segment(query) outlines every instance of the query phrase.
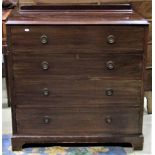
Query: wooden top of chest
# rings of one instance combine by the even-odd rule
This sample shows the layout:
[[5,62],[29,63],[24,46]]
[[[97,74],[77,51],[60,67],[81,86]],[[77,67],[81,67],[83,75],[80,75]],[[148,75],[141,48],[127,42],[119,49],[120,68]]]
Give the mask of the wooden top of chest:
[[148,25],[148,22],[135,12],[129,4],[107,4],[105,5],[65,5],[59,6],[61,5],[45,6],[23,6],[20,11],[16,9],[13,11],[7,22],[7,25]]

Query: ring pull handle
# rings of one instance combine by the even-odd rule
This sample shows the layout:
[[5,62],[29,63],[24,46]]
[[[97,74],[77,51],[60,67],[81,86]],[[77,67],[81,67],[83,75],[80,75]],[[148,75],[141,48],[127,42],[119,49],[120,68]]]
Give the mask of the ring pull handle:
[[43,119],[44,124],[49,124],[50,122],[50,117],[48,116],[44,116]]
[[107,96],[112,96],[114,92],[113,89],[107,89],[105,93],[106,93]]
[[110,44],[114,44],[115,42],[115,36],[113,35],[109,35],[107,38],[107,42]]
[[45,96],[49,96],[49,92],[48,88],[44,88],[43,91],[43,95]]
[[48,37],[44,34],[43,34],[40,39],[42,44],[47,44],[48,42]]
[[43,61],[41,64],[43,70],[48,70],[49,66],[49,65],[47,61]]
[[113,70],[115,67],[115,65],[113,61],[108,61],[106,64],[106,68],[109,70]]

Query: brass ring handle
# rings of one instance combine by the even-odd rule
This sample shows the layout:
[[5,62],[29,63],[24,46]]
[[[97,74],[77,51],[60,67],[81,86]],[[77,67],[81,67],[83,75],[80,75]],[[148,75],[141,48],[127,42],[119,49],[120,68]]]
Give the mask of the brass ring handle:
[[110,44],[114,44],[115,42],[115,36],[113,35],[109,35],[107,38],[107,42]]
[[50,122],[50,117],[48,116],[44,116],[43,120],[44,124],[49,124]]
[[107,69],[109,70],[113,70],[115,67],[115,65],[113,61],[108,61],[106,64]]
[[113,89],[107,89],[105,93],[106,93],[107,96],[112,96],[114,92]]
[[48,88],[44,88],[43,91],[43,95],[45,96],[49,96],[49,92]]
[[48,38],[45,34],[43,35],[42,35],[40,39],[42,44],[47,44],[48,40]]
[[111,124],[112,122],[112,118],[108,116],[107,116],[105,120],[105,121],[107,124]]
[[49,65],[47,61],[43,61],[41,64],[43,70],[47,70],[49,67]]

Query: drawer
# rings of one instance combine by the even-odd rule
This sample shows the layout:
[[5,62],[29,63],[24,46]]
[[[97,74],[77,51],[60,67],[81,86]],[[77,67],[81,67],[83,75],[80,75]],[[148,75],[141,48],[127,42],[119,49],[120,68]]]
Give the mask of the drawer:
[[43,53],[45,52],[60,53],[104,53],[109,51],[113,52],[118,51],[116,52],[126,51],[130,52],[134,50],[143,50],[144,28],[140,26],[15,26],[11,28],[11,46],[12,50],[16,52],[20,52],[24,51],[31,52],[32,50],[37,51]]
[[25,54],[14,54],[13,59],[14,63],[13,67],[14,73],[14,77],[17,78],[34,77],[38,78],[39,77],[43,77],[60,76],[71,76],[88,77],[92,78],[93,77],[105,78],[109,78],[136,79],[141,79],[142,77],[142,67],[143,59],[141,54],[117,54],[119,53],[107,54],[38,54],[32,53],[28,54],[24,53]]
[[43,108],[45,107],[39,108],[29,108],[17,108],[16,111],[17,130],[18,134],[31,135],[39,135],[62,136],[88,136],[93,135],[97,136],[105,134],[111,134],[109,135],[118,134],[139,134],[139,122],[140,114],[138,109],[133,108],[124,109],[110,108]]
[[138,80],[110,80],[99,78],[93,78],[87,79],[75,77],[58,77],[48,79],[42,79],[36,80],[30,78],[18,80],[15,80],[15,83],[16,103],[19,106],[40,106],[45,105],[43,106],[60,107],[87,107],[108,106],[123,106],[136,107],[140,106],[142,100],[141,96],[141,92],[142,82]]

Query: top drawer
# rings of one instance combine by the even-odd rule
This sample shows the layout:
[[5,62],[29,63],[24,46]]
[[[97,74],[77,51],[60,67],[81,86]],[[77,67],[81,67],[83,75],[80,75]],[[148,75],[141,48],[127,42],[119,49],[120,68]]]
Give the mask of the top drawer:
[[127,51],[127,52],[139,50],[143,50],[144,28],[139,26],[12,26],[11,29],[11,47],[15,52],[20,51],[20,52],[25,51],[34,51],[43,52],[47,51],[54,53],[74,53],[78,52],[79,53],[90,53],[115,52]]

